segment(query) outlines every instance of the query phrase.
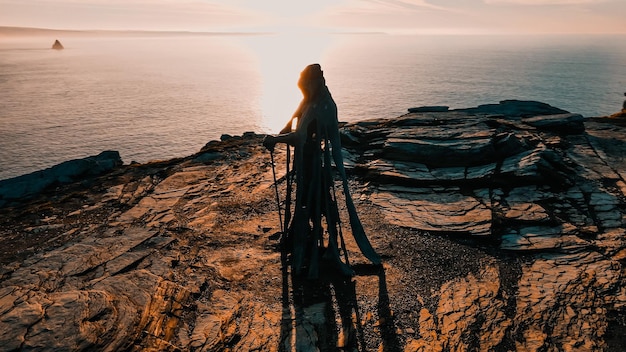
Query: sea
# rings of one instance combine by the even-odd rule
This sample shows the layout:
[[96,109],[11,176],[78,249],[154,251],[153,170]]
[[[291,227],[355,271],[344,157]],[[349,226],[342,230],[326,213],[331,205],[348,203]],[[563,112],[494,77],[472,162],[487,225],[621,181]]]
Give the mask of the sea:
[[[0,37],[0,180],[40,170],[68,160],[95,155],[105,150],[119,151],[125,164],[189,156],[224,134],[239,135],[245,132],[277,133],[297,107],[301,95],[296,85],[301,70],[310,63],[321,63],[330,90],[338,106],[340,122],[378,118],[393,118],[406,113],[408,108],[427,105],[444,105],[454,109],[494,103],[507,99],[536,100],[588,117],[609,115],[620,110],[626,89],[626,36],[614,35],[511,36],[507,35],[394,35],[378,33],[347,33],[325,34],[300,33],[260,34],[175,33],[112,35],[98,33],[70,36]],[[51,50],[56,38],[64,45],[65,50]]]

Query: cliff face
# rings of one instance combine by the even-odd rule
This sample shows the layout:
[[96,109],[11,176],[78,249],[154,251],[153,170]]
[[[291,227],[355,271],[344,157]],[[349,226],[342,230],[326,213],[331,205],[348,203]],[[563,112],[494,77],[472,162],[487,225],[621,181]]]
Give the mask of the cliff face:
[[[626,249],[623,218],[626,190],[626,135],[622,127],[597,123],[540,103],[507,101],[470,109],[448,111],[445,107],[421,108],[399,118],[350,123],[342,127],[346,163],[352,174],[351,190],[369,239],[383,258],[383,268],[368,266],[344,225],[347,250],[357,276],[347,280],[328,272],[324,279],[313,283],[288,275],[279,248],[279,223],[269,155],[261,145],[262,136],[251,134],[210,143],[199,153],[186,158],[142,165],[121,166],[101,176],[88,175],[79,182],[59,183],[30,199],[1,207],[0,230],[4,245],[0,250],[0,344],[4,349],[75,350],[314,350],[333,351],[339,347],[351,350],[428,351],[457,350],[618,350],[625,340],[626,285],[623,280]],[[284,147],[275,154],[278,177],[285,175]],[[282,199],[286,183],[281,177],[278,184]]]

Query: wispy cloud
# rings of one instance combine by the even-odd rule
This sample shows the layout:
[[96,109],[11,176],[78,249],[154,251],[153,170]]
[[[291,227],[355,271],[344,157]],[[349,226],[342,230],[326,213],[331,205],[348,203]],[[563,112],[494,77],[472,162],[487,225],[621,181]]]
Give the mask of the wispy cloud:
[[565,5],[588,4],[598,4],[610,2],[610,0],[482,0],[487,4],[491,4],[506,3],[524,5],[540,6],[547,5]]
[[429,9],[434,10],[447,11],[448,9],[444,7],[438,6],[430,3],[425,0],[364,0],[364,1],[382,5],[404,9],[416,10],[420,10]]
[[239,26],[261,23],[261,16],[249,9],[226,4],[226,2],[197,0],[178,1],[174,0],[0,0],[0,22],[4,25],[32,27],[40,27],[60,29],[126,29],[171,30],[219,30],[233,28]]
[[623,16],[626,11],[626,0],[318,0],[301,2],[290,0],[0,0],[0,24],[14,26],[85,29],[100,29],[219,30],[265,30],[269,28],[283,28],[290,30],[297,28],[330,28],[334,30],[376,30],[392,32],[434,32],[452,29],[462,32],[518,32],[527,33],[560,32],[626,33]]

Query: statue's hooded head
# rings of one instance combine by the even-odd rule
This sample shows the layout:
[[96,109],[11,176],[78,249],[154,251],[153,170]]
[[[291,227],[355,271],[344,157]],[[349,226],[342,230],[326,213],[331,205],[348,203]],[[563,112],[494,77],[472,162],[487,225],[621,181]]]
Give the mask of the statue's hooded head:
[[309,65],[301,72],[299,81],[298,82],[298,86],[301,90],[303,94],[305,99],[310,99],[317,95],[321,88],[325,86],[325,81],[321,67],[318,63]]

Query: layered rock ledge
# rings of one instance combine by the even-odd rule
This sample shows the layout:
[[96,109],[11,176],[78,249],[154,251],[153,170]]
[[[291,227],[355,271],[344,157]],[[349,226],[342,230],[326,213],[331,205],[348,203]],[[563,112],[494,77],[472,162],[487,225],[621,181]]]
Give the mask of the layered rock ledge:
[[[620,351],[626,340],[626,246],[624,219],[626,192],[626,131],[624,127],[598,122],[537,102],[507,101],[468,109],[450,110],[446,107],[421,107],[397,118],[369,120],[343,125],[342,136],[356,205],[371,242],[384,259],[382,268],[369,266],[346,232],[348,253],[357,275],[348,281],[329,273],[325,279],[313,283],[290,277],[283,269],[278,241],[279,224],[269,155],[261,146],[262,136],[251,133],[208,143],[200,153],[184,158],[140,165],[116,165],[110,170],[56,181],[29,194],[30,198],[6,198],[0,213],[0,235],[4,244],[0,250],[0,350],[57,350],[336,351]],[[275,156],[278,176],[284,175],[285,150],[278,148]],[[285,182],[281,176],[278,189],[284,192]]]

